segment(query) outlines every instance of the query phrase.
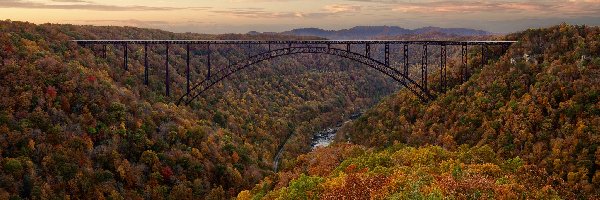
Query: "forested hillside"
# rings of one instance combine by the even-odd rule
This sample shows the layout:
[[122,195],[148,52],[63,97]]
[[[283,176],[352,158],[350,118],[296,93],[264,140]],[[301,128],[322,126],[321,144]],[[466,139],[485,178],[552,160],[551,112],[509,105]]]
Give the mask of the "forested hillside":
[[450,151],[438,146],[410,147],[399,143],[382,150],[367,149],[365,146],[344,144],[319,149],[308,154],[298,157],[296,166],[292,169],[279,173],[276,179],[266,179],[251,190],[242,191],[236,198],[240,200],[253,199],[442,199],[446,198],[463,199],[555,199],[561,197],[554,188],[546,186],[543,177],[544,173],[535,167],[523,165],[523,161],[518,157],[507,159],[501,159],[489,146],[473,147],[462,146],[455,151]]
[[[190,106],[175,106],[174,101],[184,92],[185,51],[183,46],[171,45],[172,97],[164,96],[164,46],[151,46],[149,54],[150,72],[150,86],[143,85],[143,46],[129,46],[129,71],[122,68],[122,46],[110,46],[107,60],[94,55],[100,46],[83,48],[69,40],[78,39],[281,39],[292,40],[301,38],[276,35],[220,35],[178,34],[157,30],[128,27],[101,27],[45,24],[41,25],[20,22],[0,21],[0,173],[0,199],[18,198],[29,199],[106,199],[160,199],[170,197],[174,199],[198,198],[221,199],[236,195],[240,190],[250,188],[265,176],[273,173],[272,162],[277,149],[289,135],[293,134],[285,148],[285,160],[310,150],[310,141],[313,133],[328,125],[338,123],[343,117],[373,104],[381,97],[394,91],[398,86],[375,71],[336,58],[305,55],[274,60],[255,67],[214,87]],[[242,50],[225,47],[214,47],[214,66],[222,67],[228,62],[226,58],[241,59]],[[192,78],[202,77],[204,71],[202,46],[193,46]]]
[[239,199],[259,198],[342,199],[352,196],[368,199],[446,198],[527,199],[596,199],[600,194],[600,106],[600,27],[562,25],[541,29],[532,29],[506,36],[505,40],[518,40],[503,57],[480,68],[476,60],[478,56],[473,51],[469,65],[477,68],[475,74],[466,83],[458,85],[432,102],[422,103],[407,91],[403,90],[385,99],[353,123],[344,127],[336,140],[341,143],[349,142],[355,145],[340,144],[298,157],[294,165],[279,172],[274,178],[264,180],[253,189],[239,194]]
[[[231,197],[277,199],[342,199],[351,197],[381,199],[432,198],[496,198],[573,199],[600,198],[600,149],[600,29],[596,27],[562,25],[544,29],[532,29],[509,35],[501,39],[518,40],[501,59],[493,59],[481,69],[478,51],[471,49],[469,66],[476,68],[474,75],[463,85],[458,80],[458,62],[449,60],[451,90],[428,103],[421,102],[412,94],[402,89],[383,100],[357,120],[343,127],[336,139],[338,144],[309,153],[312,134],[325,127],[341,122],[352,113],[369,107],[398,89],[398,84],[376,71],[340,58],[317,55],[301,55],[267,61],[216,85],[189,106],[177,106],[173,103],[185,90],[185,46],[171,45],[172,96],[164,96],[164,45],[149,46],[150,84],[143,85],[143,46],[129,46],[129,71],[122,67],[123,48],[111,45],[107,60],[98,56],[100,46],[83,48],[70,41],[74,39],[263,39],[276,40],[319,39],[276,34],[228,35],[179,34],[151,29],[63,25],[0,21],[0,199],[227,199]],[[222,67],[230,62],[241,60],[246,48],[223,46],[213,48],[214,67]],[[196,82],[206,73],[204,46],[192,46],[192,76]],[[275,155],[288,136],[280,172],[273,172],[272,164]],[[405,36],[411,39],[449,39],[449,35],[430,34]],[[419,54],[409,58],[417,63]],[[438,53],[431,50],[432,60]]]

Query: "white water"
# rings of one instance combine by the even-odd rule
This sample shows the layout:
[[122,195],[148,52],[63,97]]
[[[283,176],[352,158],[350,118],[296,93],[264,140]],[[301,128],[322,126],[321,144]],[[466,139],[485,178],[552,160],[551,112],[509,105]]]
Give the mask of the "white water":
[[337,132],[339,129],[339,127],[334,127],[336,128],[328,128],[324,130],[317,133],[313,138],[312,145],[311,143],[312,150],[313,150],[319,147],[326,147],[330,145],[333,141]]
[[[337,133],[341,127],[347,123],[348,123],[357,118],[358,117],[353,117],[353,118],[337,125],[338,126],[328,128],[316,133],[313,137],[311,145],[312,150],[315,150],[316,148],[329,146],[333,141]],[[360,114],[355,115],[360,117]]]
[[[311,144],[311,149],[314,150],[317,148],[322,147],[326,147],[330,145],[333,141],[337,133],[342,126],[356,119],[362,115],[362,112],[360,112],[352,115],[349,120],[345,121],[344,123],[340,123],[338,124],[334,127],[330,127],[316,133],[313,137]],[[283,144],[278,150],[273,162],[273,167],[274,171],[277,171],[278,169],[279,162],[283,152],[284,148],[283,148],[285,144]],[[286,143],[290,136],[291,138],[291,133],[285,141]]]

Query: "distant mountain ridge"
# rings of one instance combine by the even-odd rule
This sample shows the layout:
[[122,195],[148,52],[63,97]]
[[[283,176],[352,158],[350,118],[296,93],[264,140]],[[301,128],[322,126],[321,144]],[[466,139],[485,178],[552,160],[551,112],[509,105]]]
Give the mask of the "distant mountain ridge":
[[280,34],[299,36],[315,36],[330,39],[372,39],[376,38],[397,36],[404,35],[410,35],[432,33],[438,33],[447,35],[466,36],[490,35],[491,33],[486,31],[466,28],[453,28],[427,27],[420,28],[412,30],[396,26],[357,26],[349,29],[333,30],[326,30],[318,28],[301,28],[283,32]]

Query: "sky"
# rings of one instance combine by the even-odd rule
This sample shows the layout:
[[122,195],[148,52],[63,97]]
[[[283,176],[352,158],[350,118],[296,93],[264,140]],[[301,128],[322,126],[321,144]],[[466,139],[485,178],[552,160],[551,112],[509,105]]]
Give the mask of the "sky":
[[278,32],[298,28],[312,27],[333,30],[362,26],[375,26],[384,25],[408,28],[418,28],[427,26],[473,28],[499,33],[513,32],[529,28],[545,27],[563,22],[574,24],[600,25],[600,0],[514,0],[510,1],[490,0],[374,0],[0,0],[0,20],[26,21],[39,24],[44,23],[79,24],[129,26],[161,29],[176,32],[217,33],[245,33],[249,31],[270,32]]

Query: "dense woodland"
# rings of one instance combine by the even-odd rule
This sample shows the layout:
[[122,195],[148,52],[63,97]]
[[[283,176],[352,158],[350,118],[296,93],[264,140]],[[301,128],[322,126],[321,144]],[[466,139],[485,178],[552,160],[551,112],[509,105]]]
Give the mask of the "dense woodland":
[[520,41],[511,47],[506,55],[479,68],[478,52],[470,52],[469,65],[476,70],[468,82],[456,85],[447,93],[428,103],[422,103],[407,91],[402,90],[385,99],[353,123],[344,127],[337,140],[340,144],[298,157],[295,165],[280,172],[274,178],[266,179],[252,189],[239,193],[239,199],[342,199],[350,197],[358,197],[362,199],[435,199],[448,198],[455,199],[600,199],[600,133],[600,27],[562,25],[541,29],[532,29],[506,36],[506,40]]
[[[47,199],[52,198],[147,198],[158,199],[172,197],[176,199],[198,197],[221,199],[234,196],[241,190],[250,188],[264,177],[273,173],[272,162],[278,148],[291,135],[285,146],[282,165],[299,154],[309,151],[312,134],[326,126],[337,123],[352,113],[376,103],[377,99],[396,90],[398,85],[374,71],[337,58],[306,55],[272,60],[230,78],[209,91],[190,106],[177,106],[173,103],[185,89],[185,46],[171,46],[172,97],[166,97],[164,93],[164,46],[151,46],[149,54],[150,82],[148,86],[143,85],[143,46],[129,46],[129,70],[124,70],[122,64],[122,46],[109,46],[108,59],[101,58],[100,46],[83,48],[69,40],[76,39],[131,38],[144,39],[299,39],[290,36],[268,35],[222,35],[176,34],[163,31],[128,27],[100,27],[44,24],[38,25],[20,22],[2,21],[0,25],[0,99],[0,199],[13,198]],[[225,58],[240,59],[244,50],[230,47],[213,47],[213,66],[222,67],[229,62]],[[192,77],[198,79],[206,70],[202,46],[192,46]]]
[[[173,103],[185,90],[185,48],[174,44],[171,48],[172,97],[164,96],[164,46],[150,46],[150,85],[143,85],[143,46],[130,46],[129,71],[122,68],[122,47],[111,46],[107,60],[98,55],[100,46],[82,48],[69,40],[76,39],[313,39],[273,34],[245,35],[225,35],[179,34],[156,30],[127,27],[97,27],[0,21],[0,199],[226,199],[236,197],[240,199],[341,199],[349,197],[384,199],[429,198],[598,198],[600,183],[599,163],[600,83],[600,30],[596,27],[562,25],[545,29],[534,29],[506,36],[506,40],[520,40],[502,58],[492,60],[481,69],[477,50],[471,50],[469,65],[475,68],[471,79],[462,85],[458,80],[458,63],[450,60],[452,89],[431,102],[424,103],[378,72],[339,58],[317,55],[302,55],[268,61],[218,84],[189,106],[177,106]],[[309,153],[312,134],[325,127],[341,122],[350,114],[369,107],[394,91],[359,119],[343,128],[337,139],[338,144]],[[242,59],[243,53],[257,50],[234,47],[216,47],[213,56],[217,67]],[[204,46],[193,46],[192,77],[198,79],[206,74]],[[285,149],[280,172],[272,172],[273,157],[285,141]],[[407,38],[465,39],[432,34]]]

